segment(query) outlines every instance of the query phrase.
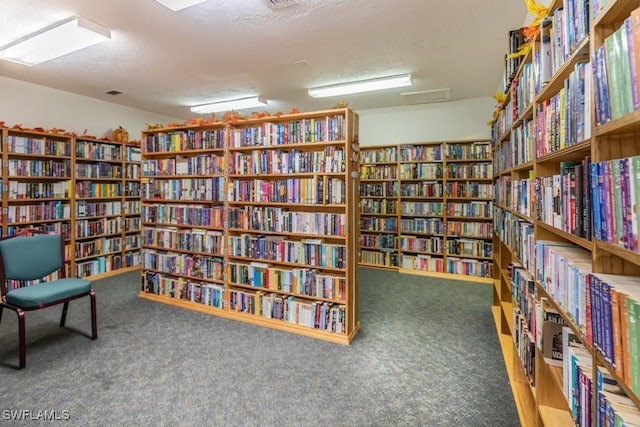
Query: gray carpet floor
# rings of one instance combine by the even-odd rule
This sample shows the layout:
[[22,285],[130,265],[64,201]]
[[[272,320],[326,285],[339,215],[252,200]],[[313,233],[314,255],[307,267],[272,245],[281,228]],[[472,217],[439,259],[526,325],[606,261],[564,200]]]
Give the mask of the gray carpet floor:
[[[361,330],[350,346],[329,343],[138,299],[138,273],[129,273],[96,282],[99,336],[96,342],[87,338],[90,328],[88,300],[71,302],[66,328],[58,328],[59,307],[27,313],[27,368],[19,372],[17,365],[17,323],[15,313],[5,310],[0,327],[0,425],[23,425],[25,421],[10,421],[11,414],[21,413],[29,419],[54,414],[73,426],[399,426],[520,426],[490,309],[492,292],[490,285],[406,275],[365,268],[359,270]],[[52,421],[40,425],[60,424]]]

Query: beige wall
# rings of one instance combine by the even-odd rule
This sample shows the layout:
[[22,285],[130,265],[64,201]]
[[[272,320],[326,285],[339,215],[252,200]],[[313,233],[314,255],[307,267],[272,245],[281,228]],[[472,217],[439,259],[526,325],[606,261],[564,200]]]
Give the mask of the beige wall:
[[0,121],[4,121],[6,126],[10,127],[17,124],[30,128],[41,127],[46,129],[57,128],[80,134],[86,129],[88,134],[98,137],[110,136],[113,129],[122,126],[129,131],[130,139],[139,139],[141,130],[145,128],[147,123],[168,123],[182,120],[106,102],[75,94],[0,76]]
[[458,101],[358,111],[359,119],[359,138],[361,146],[371,146],[404,143],[427,142],[446,140],[489,139],[491,134],[491,130],[487,123],[491,118],[496,102],[492,97],[486,97]]

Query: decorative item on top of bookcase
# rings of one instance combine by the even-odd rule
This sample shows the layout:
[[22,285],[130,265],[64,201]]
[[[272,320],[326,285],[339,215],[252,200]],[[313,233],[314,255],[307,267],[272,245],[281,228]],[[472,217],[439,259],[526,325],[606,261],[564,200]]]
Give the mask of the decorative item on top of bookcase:
[[358,331],[356,265],[358,211],[355,204],[358,181],[357,115],[346,109],[250,118],[201,127],[147,130],[143,134],[143,210],[144,241],[141,297],[316,338],[348,344]]
[[[600,426],[640,421],[640,334],[635,326],[640,324],[640,258],[636,205],[640,200],[640,86],[636,73],[640,70],[640,0],[593,1],[588,10],[584,2],[553,1],[534,43],[529,67],[521,66],[493,125],[495,170],[494,296],[493,309],[505,361],[523,426],[560,425]],[[533,96],[524,96],[513,87],[520,79],[529,81]],[[525,69],[535,70],[529,78]]]

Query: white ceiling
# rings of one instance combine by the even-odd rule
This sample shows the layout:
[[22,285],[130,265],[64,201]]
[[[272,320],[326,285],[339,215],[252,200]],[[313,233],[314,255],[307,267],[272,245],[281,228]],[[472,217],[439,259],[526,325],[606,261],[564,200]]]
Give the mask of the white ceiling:
[[[196,117],[187,107],[203,103],[259,95],[269,100],[268,112],[288,112],[295,106],[301,111],[324,110],[337,101],[345,101],[356,110],[404,105],[410,102],[399,93],[450,88],[450,100],[492,96],[502,81],[508,31],[523,25],[527,14],[524,0],[301,0],[295,5],[281,9],[271,9],[265,0],[211,0],[175,13],[153,0],[0,0],[0,46],[72,15],[78,15],[111,29],[113,39],[99,45],[31,67],[0,60],[0,75],[177,118]],[[411,72],[414,80],[413,87],[336,98],[314,99],[307,95],[306,88]],[[106,95],[109,90],[122,90],[121,96]]]

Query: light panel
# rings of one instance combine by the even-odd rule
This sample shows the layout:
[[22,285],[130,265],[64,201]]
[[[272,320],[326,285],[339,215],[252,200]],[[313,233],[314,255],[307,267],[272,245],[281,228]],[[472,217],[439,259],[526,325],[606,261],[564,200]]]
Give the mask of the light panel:
[[353,82],[341,84],[312,88],[308,90],[308,94],[314,98],[338,96],[343,95],[365,92],[409,86],[412,85],[411,74],[400,75]]
[[26,65],[35,65],[97,44],[110,39],[111,35],[110,30],[81,17],[71,17],[29,35],[0,48],[0,58]]
[[259,97],[251,97],[239,99],[193,106],[190,108],[191,112],[202,114],[206,114],[215,112],[219,112],[252,108],[263,107],[268,105],[268,101],[264,100]]
[[178,11],[195,5],[201,3],[207,0],[156,0],[157,2],[170,9],[174,11]]

